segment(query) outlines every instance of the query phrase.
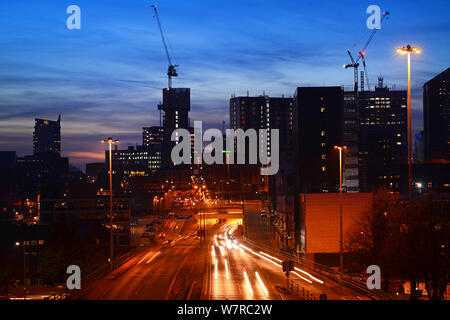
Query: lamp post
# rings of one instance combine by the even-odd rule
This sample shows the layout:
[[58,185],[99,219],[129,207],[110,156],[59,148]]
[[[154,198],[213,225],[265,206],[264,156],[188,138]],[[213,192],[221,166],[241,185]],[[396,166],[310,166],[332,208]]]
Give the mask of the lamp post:
[[338,150],[339,150],[339,226],[340,232],[339,230],[340,242],[340,252],[339,256],[340,260],[340,272],[342,273],[344,272],[343,253],[343,224],[342,193],[342,156],[343,150],[347,149],[347,147],[345,146],[335,146],[334,148]]
[[118,141],[120,140],[116,140],[110,137],[108,138],[100,141],[103,143],[108,143],[109,147],[109,170],[110,198],[110,255],[109,262],[111,263],[113,259],[114,255],[114,251],[113,232],[113,203],[112,182],[112,145],[120,142]]
[[405,46],[407,47],[397,48],[397,52],[402,55],[407,54],[408,82],[408,189],[409,201],[412,201],[412,192],[413,188],[412,183],[412,161],[413,163],[412,154],[412,133],[411,110],[411,53],[415,52],[420,55],[421,51],[418,47],[412,47],[409,45]]

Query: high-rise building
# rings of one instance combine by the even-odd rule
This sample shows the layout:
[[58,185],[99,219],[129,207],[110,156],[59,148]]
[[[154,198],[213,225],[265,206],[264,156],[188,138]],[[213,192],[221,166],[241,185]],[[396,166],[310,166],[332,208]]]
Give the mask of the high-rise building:
[[[140,146],[129,146],[127,150],[112,149],[112,156],[113,168],[118,168],[115,170],[121,171],[122,169],[124,176],[128,177],[138,175],[146,175],[151,172],[153,172],[161,168],[161,153],[159,148],[154,149],[152,146],[148,147]],[[109,159],[109,152],[105,150],[105,162],[108,163]]]
[[345,152],[343,154],[343,189],[347,192],[359,192],[359,176],[358,153],[359,120],[358,122],[359,114],[359,110],[357,101],[354,90],[353,89],[348,91],[344,89],[344,108],[343,141],[346,148]]
[[339,87],[300,87],[296,89],[294,99],[294,131],[295,161],[296,193],[327,192],[337,192],[339,188],[339,157],[338,152],[334,147],[343,145],[343,114],[344,106],[343,90]]
[[374,91],[365,91],[360,93],[359,102],[359,165],[360,187],[362,192],[370,192],[382,184],[393,189],[393,191],[399,191],[400,180],[408,177],[402,177],[405,171],[401,170],[401,166],[407,164],[408,150],[407,97],[406,91],[400,91],[392,90],[382,84],[381,80]]
[[[279,142],[280,158],[283,158],[283,153],[288,153],[292,152],[293,127],[293,99],[282,97],[271,97],[264,95],[258,96],[231,97],[230,101],[230,125],[231,129],[237,129],[239,128],[244,130],[253,129],[257,131],[264,129],[279,129]],[[270,134],[268,134],[267,140],[268,150],[270,156]]]
[[[230,100],[230,125],[231,129],[241,129],[245,131],[249,129],[254,129],[258,135],[259,130],[263,130],[278,129],[279,131],[279,175],[283,172],[285,178],[289,170],[293,169],[293,99],[282,97],[270,97],[265,94],[260,96],[243,96],[237,97],[233,96]],[[275,177],[269,177],[266,176],[258,178],[259,183],[258,192],[261,192],[275,194]],[[267,151],[269,157],[271,154],[271,147],[275,142],[271,140],[270,130],[268,131],[267,140]],[[246,171],[254,170],[258,171],[258,166],[247,166]],[[256,172],[248,177],[251,179],[260,174]],[[246,156],[248,162],[248,149],[246,149]],[[275,198],[271,200],[275,203]]]
[[450,86],[450,68],[447,69],[429,81],[424,84],[423,89],[424,126],[424,136],[425,160],[429,162],[450,162],[450,94],[449,90]]
[[163,127],[157,126],[153,126],[151,127],[144,127],[143,130],[143,146],[147,146],[145,147],[157,145],[162,145],[163,141],[164,130]]
[[60,115],[56,121],[41,119],[35,119],[34,135],[33,140],[33,154],[35,155],[43,153],[49,153],[60,154],[61,150],[61,136]]
[[172,168],[174,165],[171,159],[171,152],[177,141],[171,141],[172,133],[177,129],[183,128],[189,130],[190,93],[190,88],[165,88],[163,91],[163,103],[158,106],[158,110],[164,111],[163,122],[163,131],[162,154],[163,168]]

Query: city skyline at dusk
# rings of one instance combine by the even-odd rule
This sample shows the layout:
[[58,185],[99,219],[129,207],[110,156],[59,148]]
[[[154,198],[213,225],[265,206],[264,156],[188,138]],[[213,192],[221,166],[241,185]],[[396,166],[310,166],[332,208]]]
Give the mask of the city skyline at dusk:
[[[308,314],[304,307],[311,305],[318,318],[323,310],[362,317],[354,308],[370,301],[401,301],[430,301],[432,319],[438,303],[450,300],[450,48],[449,1],[367,1],[345,0],[219,1],[143,0],[7,1],[0,2],[0,257],[0,301],[35,300],[51,306],[51,313],[62,317],[74,301],[115,301],[111,308],[100,307],[103,318],[107,309],[134,314],[137,300],[150,318],[162,311],[164,319],[237,318],[293,318]],[[400,303],[397,310],[416,312],[416,308]],[[38,313],[32,306],[15,306],[14,314],[25,309]],[[132,304],[120,309],[116,299]],[[338,302],[325,309],[326,300]]]
[[[21,155],[31,153],[34,118],[56,119],[61,114],[61,153],[78,166],[104,159],[104,148],[98,140],[110,135],[120,138],[122,147],[141,143],[142,127],[159,125],[158,103],[162,100],[161,90],[166,86],[166,71],[167,63],[151,5],[149,1],[77,2],[81,9],[82,30],[68,30],[65,25],[67,3],[55,4],[26,1],[18,3],[0,4],[2,24],[0,81],[2,85],[0,103],[0,150],[16,150]],[[228,103],[231,95],[253,95],[292,96],[297,86],[352,86],[353,71],[341,68],[349,61],[346,50],[359,51],[371,31],[364,25],[368,16],[365,11],[369,3],[340,2],[319,6],[312,0],[300,3],[259,1],[222,3],[199,1],[191,3],[173,1],[158,3],[171,51],[179,65],[179,77],[174,80],[174,87],[190,87],[192,94],[191,121],[202,120],[206,127],[222,128],[222,119],[229,123]],[[409,43],[422,48],[424,54],[413,56],[412,84],[413,130],[422,129],[422,85],[447,67],[450,49],[446,11],[450,9],[447,1],[435,1],[432,6],[424,1],[391,3],[380,0],[377,5],[391,13],[367,50],[368,75],[372,87],[376,84],[378,76],[383,76],[386,84],[406,89],[406,58],[397,54],[394,49]]]

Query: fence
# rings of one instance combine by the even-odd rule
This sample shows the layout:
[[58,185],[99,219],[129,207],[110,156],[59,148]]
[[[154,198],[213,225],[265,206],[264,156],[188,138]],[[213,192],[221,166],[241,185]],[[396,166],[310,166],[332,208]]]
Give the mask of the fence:
[[[115,259],[110,263],[103,266],[99,268],[93,272],[87,275],[81,279],[82,290],[86,288],[90,283],[102,277],[115,270],[127,262],[135,256],[144,250],[145,250],[145,247],[140,246],[131,250],[119,257]],[[62,295],[67,298],[70,294]]]

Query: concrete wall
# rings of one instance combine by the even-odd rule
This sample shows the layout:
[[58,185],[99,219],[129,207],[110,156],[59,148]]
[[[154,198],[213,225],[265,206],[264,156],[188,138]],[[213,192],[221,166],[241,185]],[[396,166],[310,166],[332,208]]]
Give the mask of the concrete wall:
[[[339,253],[339,193],[319,193],[317,194],[304,194],[306,238],[306,254],[329,253]],[[343,193],[342,197],[343,207],[343,228],[344,242],[345,244],[346,233],[352,226],[356,220],[364,211],[368,209],[372,199],[372,193]]]

